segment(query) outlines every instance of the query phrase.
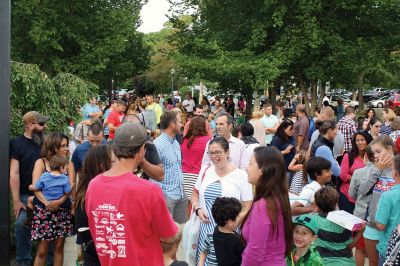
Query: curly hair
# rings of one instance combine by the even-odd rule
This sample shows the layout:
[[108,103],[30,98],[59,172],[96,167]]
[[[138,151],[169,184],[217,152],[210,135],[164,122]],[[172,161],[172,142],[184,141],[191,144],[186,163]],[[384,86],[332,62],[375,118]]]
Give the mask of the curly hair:
[[361,130],[360,131],[356,131],[355,134],[354,133],[351,143],[352,141],[352,147],[350,151],[348,153],[350,165],[351,166],[356,158],[360,155],[360,152],[356,144],[356,139],[357,135],[359,135],[363,136],[367,144],[367,145],[372,142],[373,138],[372,137],[367,131]]
[[41,158],[44,158],[50,161],[51,157],[57,154],[61,147],[61,144],[64,139],[68,140],[67,141],[67,145],[69,144],[69,140],[68,136],[60,132],[52,132],[46,137],[43,145],[41,151]]
[[218,197],[214,202],[211,209],[212,215],[217,225],[222,227],[226,225],[226,223],[230,220],[235,221],[242,209],[242,205],[240,201],[235,198],[231,197]]

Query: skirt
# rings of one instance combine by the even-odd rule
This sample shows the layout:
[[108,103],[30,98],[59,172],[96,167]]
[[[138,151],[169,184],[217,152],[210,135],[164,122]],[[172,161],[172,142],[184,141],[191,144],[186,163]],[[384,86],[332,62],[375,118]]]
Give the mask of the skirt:
[[195,184],[197,180],[198,174],[188,173],[183,173],[183,188],[186,196],[188,200],[190,200],[193,190]]
[[73,218],[71,214],[69,209],[60,209],[55,212],[51,212],[39,205],[34,205],[34,215],[31,228],[31,240],[45,240],[50,241],[54,239],[61,238],[65,238],[73,235],[74,233]]

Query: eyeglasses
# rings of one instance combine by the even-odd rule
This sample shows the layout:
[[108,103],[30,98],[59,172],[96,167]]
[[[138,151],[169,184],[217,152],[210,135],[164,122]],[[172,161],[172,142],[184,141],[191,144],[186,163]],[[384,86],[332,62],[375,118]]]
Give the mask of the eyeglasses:
[[39,122],[32,122],[32,124],[38,124],[38,125],[43,127],[46,123],[42,122],[38,123]]
[[207,152],[207,153],[210,157],[213,156],[217,156],[217,157],[221,156],[223,152],[221,151],[217,151],[213,152]]

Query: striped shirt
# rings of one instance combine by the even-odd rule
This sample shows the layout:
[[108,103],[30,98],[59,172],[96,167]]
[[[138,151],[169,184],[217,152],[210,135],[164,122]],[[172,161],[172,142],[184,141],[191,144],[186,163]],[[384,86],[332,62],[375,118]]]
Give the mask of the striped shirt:
[[207,254],[205,265],[210,266],[218,266],[218,263],[216,255],[213,237],[213,233],[211,233],[206,236],[203,243],[199,246],[199,251],[203,253],[203,252]]
[[303,171],[299,170],[301,171],[297,171],[294,175],[291,183],[290,186],[289,192],[293,193],[294,194],[299,195],[304,187],[308,183],[304,183]]
[[390,135],[393,131],[391,125],[391,124],[382,123],[381,128],[379,133],[383,135]]
[[154,143],[157,148],[158,153],[161,159],[164,170],[164,180],[160,182],[153,180],[152,181],[160,186],[163,192],[165,197],[176,199],[180,199],[184,197],[183,185],[182,164],[182,158],[179,144],[174,137],[174,140],[165,133],[162,133],[158,138],[154,140]]

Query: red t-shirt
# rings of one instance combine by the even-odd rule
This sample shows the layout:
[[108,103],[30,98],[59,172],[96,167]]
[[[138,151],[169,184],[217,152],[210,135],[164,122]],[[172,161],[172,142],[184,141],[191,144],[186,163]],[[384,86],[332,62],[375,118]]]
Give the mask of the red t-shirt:
[[160,243],[160,238],[174,237],[178,230],[168,210],[162,191],[159,186],[148,181],[140,178],[131,173],[111,177],[100,174],[91,181],[87,190],[85,206],[91,234],[94,241],[101,265],[128,265],[133,266],[138,265],[163,265],[163,255]]
[[205,151],[206,146],[211,137],[207,136],[199,136],[194,139],[189,149],[187,146],[189,139],[185,137],[181,145],[182,159],[182,169],[183,173],[199,174],[201,166],[202,159]]
[[[108,124],[112,124],[116,127],[117,127],[122,124],[122,120],[124,116],[124,113],[122,113],[118,112],[114,110],[112,111],[111,111],[107,119]],[[110,129],[109,134],[109,139],[114,139],[115,131],[111,131]]]

